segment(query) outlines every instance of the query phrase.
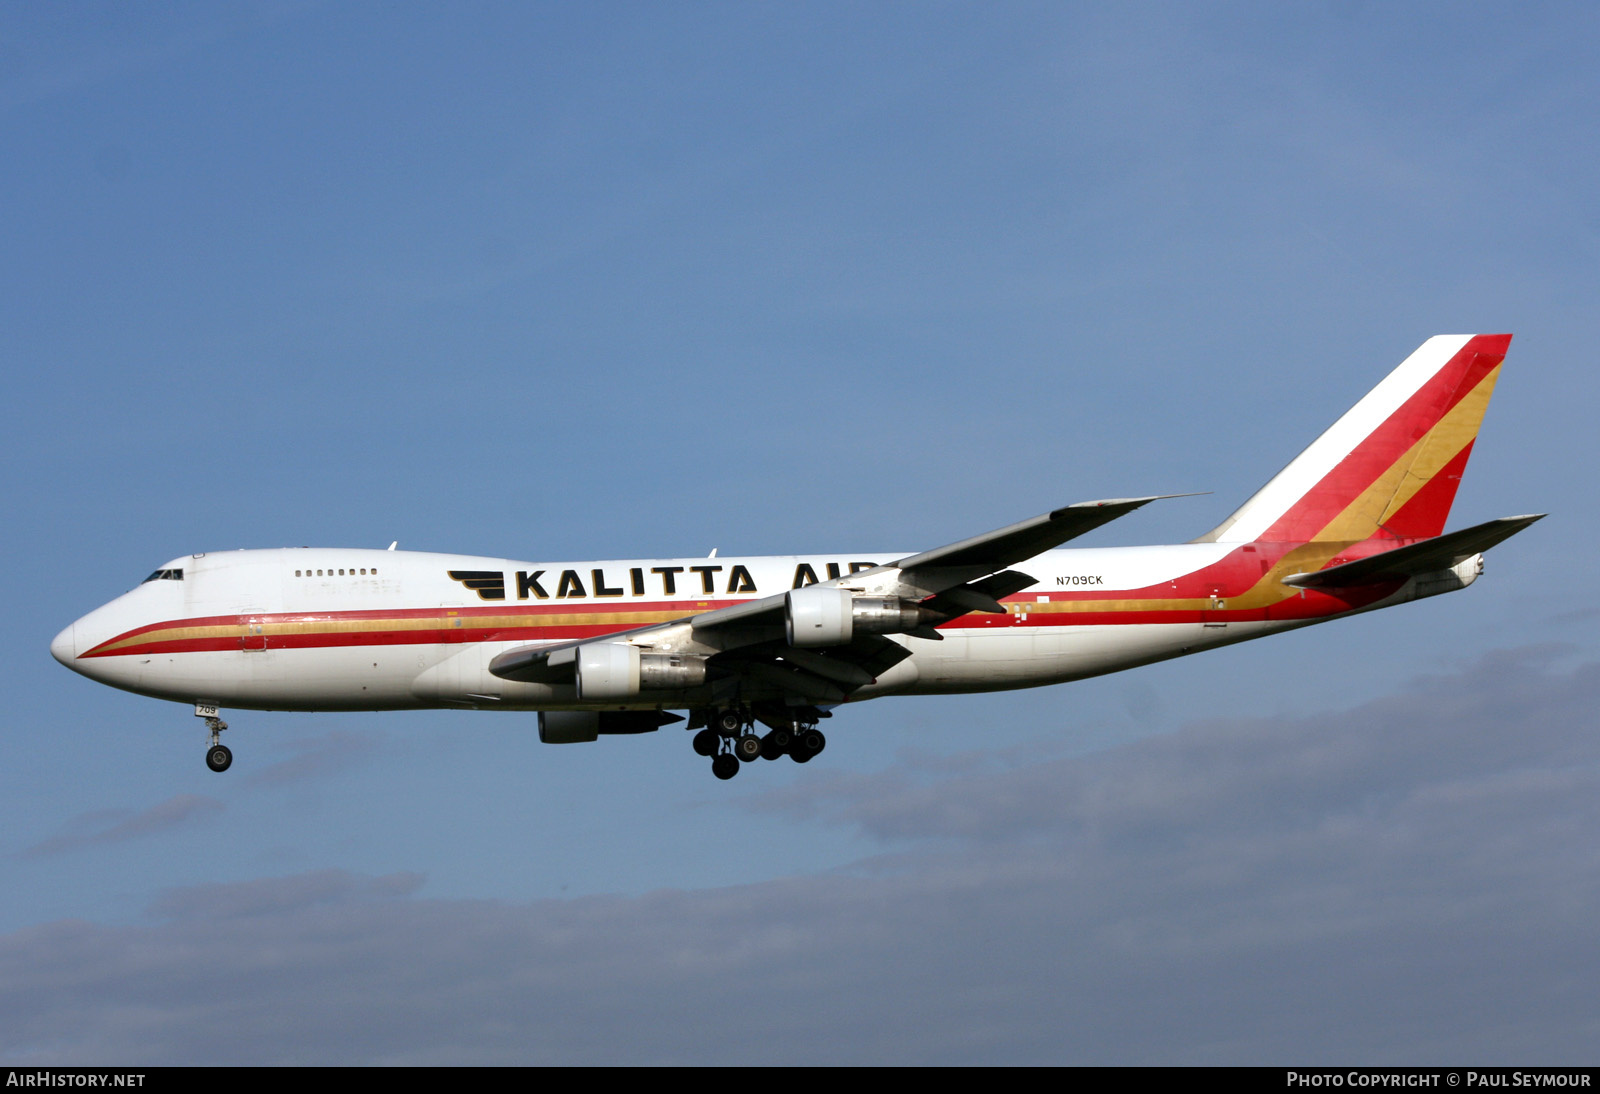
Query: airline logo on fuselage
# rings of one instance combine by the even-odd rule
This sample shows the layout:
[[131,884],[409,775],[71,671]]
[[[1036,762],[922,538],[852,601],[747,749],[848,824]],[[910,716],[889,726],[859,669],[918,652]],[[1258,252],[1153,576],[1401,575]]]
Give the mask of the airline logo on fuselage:
[[[682,566],[628,567],[625,576],[608,577],[605,567],[591,568],[584,572],[565,568],[556,577],[546,570],[521,571],[449,570],[447,576],[487,601],[505,601],[513,595],[517,600],[603,597],[747,594],[759,592],[755,580],[746,565],[707,564]],[[877,566],[875,562],[853,561],[846,564],[832,561],[820,568],[829,580],[842,576],[845,564],[851,575]],[[797,564],[791,589],[819,582],[818,568],[809,562]]]

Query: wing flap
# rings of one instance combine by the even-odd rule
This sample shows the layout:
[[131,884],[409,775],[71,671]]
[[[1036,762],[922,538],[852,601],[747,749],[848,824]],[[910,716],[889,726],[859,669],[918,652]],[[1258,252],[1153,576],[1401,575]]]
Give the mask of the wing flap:
[[757,680],[793,698],[827,704],[843,703],[856,690],[874,682],[892,667],[912,655],[910,650],[884,636],[857,636],[850,644],[823,650],[799,649],[779,643],[769,643],[756,648],[746,647],[719,655],[712,662],[717,668],[736,677],[743,675]]
[[1007,570],[973,582],[947,589],[921,602],[922,607],[948,614],[952,617],[974,611],[995,614],[1004,614],[1006,608],[998,601],[1036,583],[1037,579],[1015,570]]

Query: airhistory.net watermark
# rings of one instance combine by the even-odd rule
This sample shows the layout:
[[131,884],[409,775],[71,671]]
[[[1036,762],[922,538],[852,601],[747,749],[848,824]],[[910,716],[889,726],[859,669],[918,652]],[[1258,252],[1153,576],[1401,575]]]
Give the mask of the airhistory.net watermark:
[[71,1087],[100,1088],[128,1087],[136,1088],[144,1086],[145,1073],[41,1069],[8,1069],[4,1086],[8,1088],[48,1088]]

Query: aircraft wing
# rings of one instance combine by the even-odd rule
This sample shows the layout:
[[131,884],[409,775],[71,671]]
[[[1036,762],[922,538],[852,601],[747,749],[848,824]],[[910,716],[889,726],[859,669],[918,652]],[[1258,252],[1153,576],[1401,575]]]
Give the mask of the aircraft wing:
[[[991,589],[959,590],[977,578],[998,574],[1014,563],[1034,557],[1156,500],[1192,495],[1163,495],[1138,498],[1098,500],[1073,504],[1006,527],[828,582],[849,587],[882,585],[881,577],[898,571],[898,595],[951,593],[947,599],[950,606],[966,603],[965,611],[1004,612],[996,600],[1035,583],[1031,577],[1019,584],[1007,580],[1004,592]],[[786,594],[734,605],[694,617],[693,626],[696,631],[740,624],[750,625],[773,613],[781,621]]]
[[994,572],[1049,550],[1135,510],[1152,501],[1193,495],[1179,494],[1080,502],[1054,510],[1046,514],[952,544],[905,558],[890,565],[903,570],[980,566],[987,572]]
[[1424,540],[1375,555],[1308,573],[1293,574],[1282,579],[1284,584],[1303,589],[1344,588],[1392,580],[1449,569],[1503,541],[1542,518],[1545,513],[1502,518],[1461,530]]
[[[599,643],[624,643],[705,658],[715,677],[749,677],[816,702],[838,702],[909,654],[903,646],[874,633],[860,633],[837,645],[799,649],[789,643],[785,634],[792,590],[675,620],[576,642],[513,649],[493,658],[489,671],[507,680],[559,684],[575,680],[581,647]],[[894,631],[934,641],[942,638],[935,626],[973,611],[1004,613],[1000,599],[1035,584],[1036,578],[1006,567],[1037,555],[1158,499],[1186,494],[1082,502],[978,536],[821,584],[868,596],[893,598],[915,617],[915,624]]]

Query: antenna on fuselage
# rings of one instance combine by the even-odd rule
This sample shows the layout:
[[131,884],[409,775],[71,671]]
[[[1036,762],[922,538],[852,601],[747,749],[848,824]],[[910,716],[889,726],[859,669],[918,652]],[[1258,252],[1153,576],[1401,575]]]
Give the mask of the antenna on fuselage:
[[386,550],[391,552],[396,550],[399,541],[393,541]]

